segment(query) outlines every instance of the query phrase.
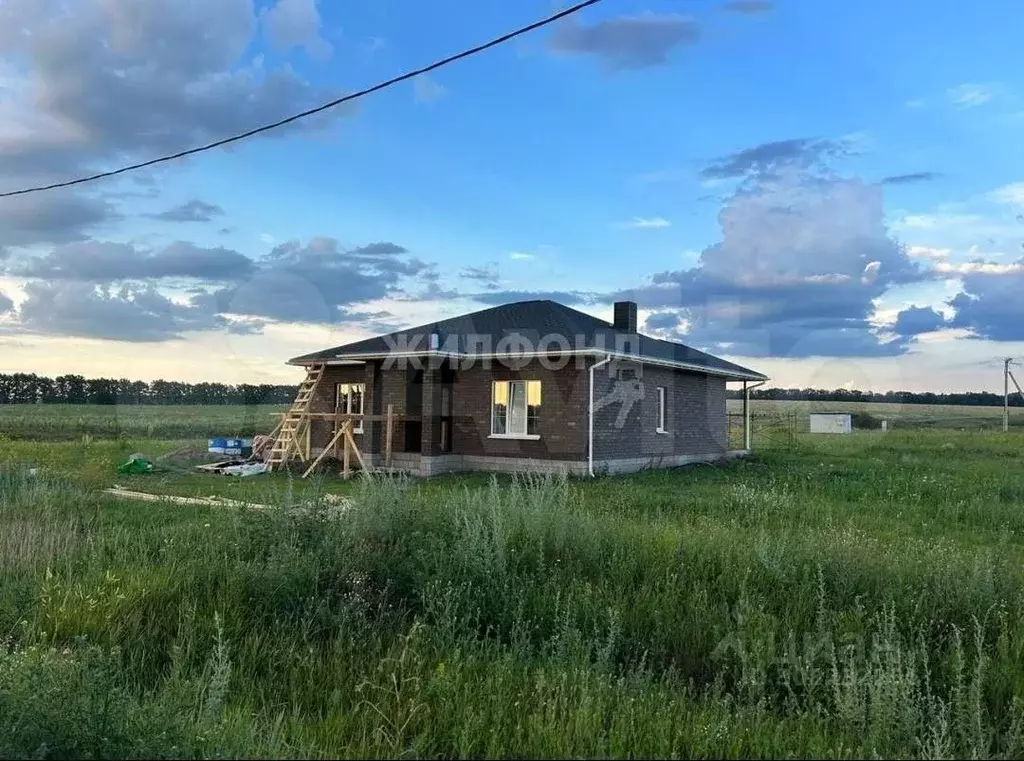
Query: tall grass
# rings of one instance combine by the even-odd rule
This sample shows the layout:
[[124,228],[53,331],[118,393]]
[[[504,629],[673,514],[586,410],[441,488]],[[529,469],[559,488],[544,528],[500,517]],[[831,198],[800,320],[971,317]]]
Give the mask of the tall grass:
[[[58,479],[11,470],[0,478],[0,756],[440,756],[1015,757],[1024,753],[1024,569],[1020,541],[1021,477],[991,465],[1012,445],[994,437],[966,436],[955,463],[933,459],[946,441],[902,435],[851,442],[806,443],[755,462],[583,483],[553,478],[447,479],[420,486],[401,479],[363,479],[356,484],[352,508],[340,515],[310,489],[315,509],[242,512],[110,503]],[[876,468],[873,459],[904,458],[901,469]]]

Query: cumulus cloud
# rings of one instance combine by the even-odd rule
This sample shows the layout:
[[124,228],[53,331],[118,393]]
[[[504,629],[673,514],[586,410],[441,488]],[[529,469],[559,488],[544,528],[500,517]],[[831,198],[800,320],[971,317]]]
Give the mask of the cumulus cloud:
[[7,274],[28,278],[38,278],[53,281],[74,281],[107,284],[128,280],[192,279],[210,281],[227,281],[241,279],[251,274],[256,266],[251,259],[233,250],[222,248],[202,248],[188,242],[178,241],[156,251],[142,250],[131,244],[94,241],[84,241],[58,246],[45,255],[16,258],[6,265]]
[[783,169],[808,169],[820,166],[828,160],[845,156],[851,152],[851,147],[847,142],[804,138],[768,142],[721,157],[709,163],[701,172],[701,178],[708,180],[722,180],[774,174]]
[[121,216],[109,201],[82,194],[59,190],[42,194],[18,196],[0,199],[0,247],[22,247],[42,242],[61,243],[86,239],[90,233],[119,220]]
[[[252,0],[80,0],[71,4],[55,0],[4,0],[0,12],[0,190],[16,189],[87,173],[134,156],[171,152],[267,122],[335,95],[306,83],[287,65],[272,68],[245,56],[258,28]],[[84,191],[70,190],[65,193],[44,193],[19,199],[5,199],[0,215],[18,215],[16,226],[0,221],[0,245],[28,245],[81,239],[86,230],[112,218],[113,208]]]
[[1002,271],[978,271],[962,275],[963,291],[948,302],[957,311],[950,323],[951,327],[969,329],[975,336],[998,341],[1015,341],[1024,340],[1024,302],[1020,297],[1024,290],[1024,257],[1010,269]]
[[760,160],[744,162],[752,174],[725,203],[719,215],[722,239],[704,250],[694,268],[657,273],[646,285],[608,295],[606,301],[631,298],[644,307],[659,311],[651,325],[674,332],[674,337],[716,350],[751,356],[851,356],[896,355],[905,350],[905,342],[884,340],[869,322],[875,300],[894,284],[914,282],[927,276],[886,229],[881,187],[852,179],[818,175],[790,167],[765,176]]
[[311,56],[323,61],[331,56],[333,48],[320,34],[321,21],[316,0],[279,0],[276,4],[261,13],[261,18],[267,38],[278,50],[287,51],[296,47],[304,47]]
[[938,330],[945,326],[946,322],[945,317],[933,308],[913,306],[898,312],[892,331],[902,336],[913,336]]
[[214,217],[223,215],[224,211],[220,206],[202,201],[198,199],[194,199],[185,203],[158,213],[145,215],[151,218],[163,221],[176,222],[210,222]]
[[702,251],[693,267],[656,272],[639,286],[606,293],[502,291],[473,297],[489,303],[544,297],[572,304],[607,303],[629,299],[650,312],[646,329],[711,351],[750,356],[895,356],[906,352],[912,336],[891,337],[874,326],[875,302],[892,287],[925,281],[937,276],[890,234],[885,218],[882,185],[834,174],[827,165],[829,159],[847,154],[845,143],[800,139],[764,144],[723,157],[709,165],[710,176],[739,179],[738,187],[725,199],[718,218],[722,238]]
[[13,309],[13,301],[0,290],[0,316],[7,312]]
[[429,283],[434,275],[432,266],[417,258],[407,256],[406,248],[390,242],[379,242],[345,250],[334,238],[319,237],[305,243],[290,241],[276,246],[268,255],[257,261],[256,269],[241,282],[210,291],[204,291],[193,296],[193,303],[214,312],[240,314],[285,321],[337,323],[348,319],[346,309],[352,305],[400,295],[401,287]]
[[20,328],[47,334],[84,337],[134,342],[156,342],[180,338],[183,332],[212,330],[228,327],[223,318],[199,308],[177,304],[161,294],[152,286],[123,285],[117,288],[78,282],[54,282],[34,281],[25,286],[26,298],[19,310]]
[[599,59],[607,70],[615,71],[653,67],[666,64],[672,51],[679,46],[695,44],[699,38],[699,28],[696,22],[682,15],[646,12],[638,15],[618,17],[586,25],[572,18],[560,23],[548,40],[548,49],[555,53],[590,55]]
[[659,335],[672,334],[678,331],[684,323],[683,316],[678,312],[666,311],[664,312],[653,312],[645,319],[645,327],[647,331]]
[[[41,332],[111,338],[115,340],[165,341],[187,331],[224,329],[234,332],[260,332],[266,320],[331,323],[356,322],[385,328],[387,313],[361,311],[357,305],[389,298],[408,299],[417,287],[423,289],[423,298],[450,298],[452,294],[441,289],[434,266],[412,256],[399,244],[383,241],[345,249],[333,238],[315,238],[305,243],[288,240],[256,260],[227,248],[204,248],[180,240],[160,249],[145,249],[129,243],[86,241],[57,246],[44,255],[17,255],[4,262],[0,272],[28,280],[28,297],[20,311],[20,327]],[[185,300],[170,300],[156,289],[166,287],[185,288]],[[118,318],[135,319],[135,327],[116,325]]]
[[460,273],[460,278],[480,283],[489,290],[498,290],[500,287],[499,283],[500,277],[498,266],[496,262],[490,262],[481,267],[475,266],[465,267]]

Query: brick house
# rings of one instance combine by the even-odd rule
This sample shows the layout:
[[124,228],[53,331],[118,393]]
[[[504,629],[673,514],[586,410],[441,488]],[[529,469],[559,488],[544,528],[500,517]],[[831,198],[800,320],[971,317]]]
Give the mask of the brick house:
[[[421,476],[456,471],[563,471],[571,473],[624,472],[650,467],[668,467],[747,453],[750,444],[730,450],[727,431],[726,384],[731,381],[758,384],[768,379],[764,375],[680,344],[638,334],[635,302],[615,303],[613,324],[552,301],[527,301],[508,304],[294,358],[288,364],[309,367],[323,365],[322,377],[310,402],[310,412],[338,412],[355,416],[355,439],[369,467],[382,464],[384,427],[380,417],[389,406],[396,414],[391,443],[393,466]],[[323,451],[331,434],[331,424],[321,421],[310,424],[311,452]]]

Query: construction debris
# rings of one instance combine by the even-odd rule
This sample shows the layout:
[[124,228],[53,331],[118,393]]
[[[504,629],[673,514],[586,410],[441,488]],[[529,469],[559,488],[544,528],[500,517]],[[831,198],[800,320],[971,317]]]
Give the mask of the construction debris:
[[[163,495],[124,489],[117,485],[102,492],[106,494],[123,499],[171,504],[210,507],[237,508],[244,508],[262,510],[270,510],[275,508],[270,505],[252,503],[220,497],[185,497],[173,495]],[[321,502],[326,503],[332,510],[332,514],[337,515],[346,511],[352,505],[348,499],[339,495],[329,493],[320,495]],[[297,508],[297,512],[307,512],[311,504],[307,501]]]
[[230,460],[209,464],[203,464],[195,466],[197,470],[220,475],[237,476],[244,477],[257,475],[269,472],[269,467],[266,463],[260,462],[253,462],[242,460]]
[[209,439],[207,452],[215,454],[224,454],[249,457],[253,450],[253,441],[248,439],[218,437]]
[[140,453],[137,453],[130,456],[128,460],[117,467],[117,472],[121,474],[142,474],[151,472],[153,469],[153,464]]
[[267,461],[274,444],[274,437],[268,435],[258,434],[254,436],[252,446],[252,454],[250,459],[263,461]]
[[214,507],[236,507],[258,509],[272,509],[269,505],[251,503],[216,497],[184,497],[172,495],[161,495],[129,490],[117,486],[103,490],[104,493],[121,498],[135,500],[187,505]]

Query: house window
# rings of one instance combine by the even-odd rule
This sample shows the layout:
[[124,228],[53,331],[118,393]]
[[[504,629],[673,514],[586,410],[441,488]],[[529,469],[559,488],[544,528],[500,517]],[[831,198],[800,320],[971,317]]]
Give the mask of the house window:
[[667,398],[666,387],[659,386],[657,389],[657,402],[658,406],[657,413],[657,432],[662,433],[667,432],[666,424],[667,420]]
[[541,382],[534,380],[529,381],[494,381],[492,388],[492,424],[491,435],[498,437],[521,438],[539,438],[538,419],[541,402]]
[[[344,414],[363,416],[364,383],[338,383],[337,387],[336,404],[336,412]],[[363,433],[363,421],[361,417],[354,421],[353,433]]]

